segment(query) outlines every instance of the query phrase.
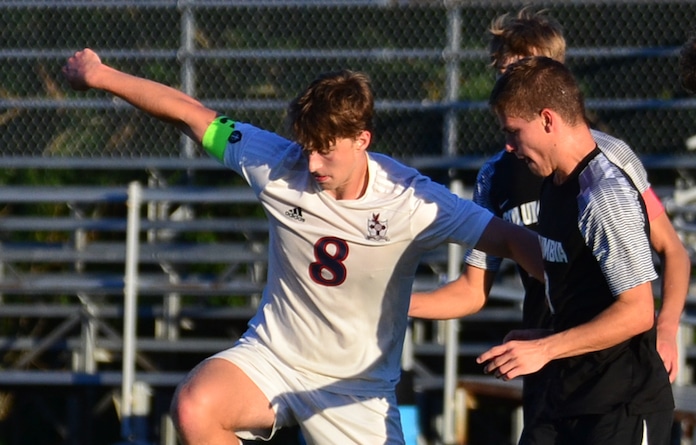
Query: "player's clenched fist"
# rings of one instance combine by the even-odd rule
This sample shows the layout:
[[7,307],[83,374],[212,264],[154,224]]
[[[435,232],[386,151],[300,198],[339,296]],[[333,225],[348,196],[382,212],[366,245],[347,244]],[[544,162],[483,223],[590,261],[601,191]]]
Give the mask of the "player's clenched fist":
[[77,52],[71,57],[67,61],[63,67],[62,72],[71,87],[76,90],[83,91],[92,87],[89,82],[89,75],[95,68],[100,67],[102,63],[98,55],[92,49],[87,48]]

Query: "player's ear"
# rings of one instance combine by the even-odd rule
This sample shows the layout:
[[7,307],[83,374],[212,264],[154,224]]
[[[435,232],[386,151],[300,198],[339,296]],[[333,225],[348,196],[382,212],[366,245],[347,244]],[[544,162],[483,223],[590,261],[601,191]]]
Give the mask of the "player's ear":
[[372,135],[370,131],[363,130],[355,137],[356,149],[362,150],[366,150],[370,144]]
[[555,122],[556,115],[549,109],[545,108],[540,112],[541,122],[543,126],[545,132],[547,133],[551,132],[553,126]]

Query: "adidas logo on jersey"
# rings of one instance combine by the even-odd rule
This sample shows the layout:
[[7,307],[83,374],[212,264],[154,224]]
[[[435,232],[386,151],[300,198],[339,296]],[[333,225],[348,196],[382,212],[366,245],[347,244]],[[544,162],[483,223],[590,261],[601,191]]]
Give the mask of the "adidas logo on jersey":
[[300,207],[296,207],[286,211],[285,214],[288,217],[296,220],[301,222],[305,222],[305,220],[302,215],[302,210]]

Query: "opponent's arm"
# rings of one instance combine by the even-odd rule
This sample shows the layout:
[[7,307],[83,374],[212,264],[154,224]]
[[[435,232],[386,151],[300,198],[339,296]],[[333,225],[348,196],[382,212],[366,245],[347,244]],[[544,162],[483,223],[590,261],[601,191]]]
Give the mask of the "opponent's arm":
[[432,319],[447,319],[458,318],[478,312],[484,305],[491,288],[495,273],[466,264],[461,275],[456,279],[434,290],[427,292],[417,292],[412,294],[409,310],[409,316],[417,318]]
[[678,356],[677,337],[680,320],[688,291],[691,269],[691,263],[687,252],[671,223],[666,213],[662,212],[658,217],[650,220],[650,239],[652,247],[661,259],[662,271],[661,296],[662,302],[657,319],[657,348],[668,372],[672,382],[676,379],[678,368]]
[[654,306],[650,281],[618,294],[617,301],[588,322],[567,330],[534,340],[522,341],[511,341],[489,349],[477,358],[477,363],[486,363],[485,372],[494,374],[498,377],[506,380],[538,371],[551,360],[575,356],[608,348],[627,340],[650,329],[654,321]]
[[180,91],[168,86],[146,79],[134,76],[117,70],[102,63],[98,55],[89,48],[75,53],[66,63],[61,70],[72,88],[79,91],[84,91],[90,89],[99,89],[119,97],[137,108],[156,118],[173,124],[199,144],[206,130],[218,113],[205,107],[198,101]]

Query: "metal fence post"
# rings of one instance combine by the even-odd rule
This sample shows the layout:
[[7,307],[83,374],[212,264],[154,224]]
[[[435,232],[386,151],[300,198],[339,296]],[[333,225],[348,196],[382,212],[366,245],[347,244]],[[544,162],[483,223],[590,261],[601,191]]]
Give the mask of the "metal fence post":
[[129,184],[126,244],[126,259],[124,283],[124,313],[122,367],[121,435],[124,440],[128,441],[132,439],[133,429],[131,424],[133,409],[133,392],[135,380],[135,368],[137,312],[137,291],[139,252],[140,210],[142,203],[142,187],[139,182],[135,181]]
[[[453,444],[455,440],[455,397],[458,369],[457,363],[458,347],[458,320],[453,319],[445,321],[445,357],[443,407],[443,419],[441,436],[445,444]],[[447,82],[446,86],[448,106],[458,101],[460,69],[457,54],[461,46],[461,8],[455,6],[448,9],[448,47],[446,55]],[[458,126],[457,112],[453,107],[446,111],[444,122],[444,137],[443,156],[455,156],[458,148]],[[448,280],[454,280],[460,272],[462,248],[458,245],[450,245],[448,253]],[[450,189],[460,197],[463,193],[463,187],[461,181],[451,178]]]

